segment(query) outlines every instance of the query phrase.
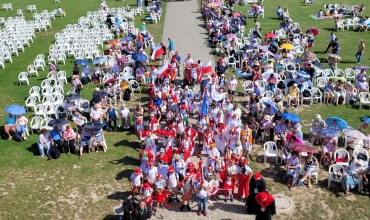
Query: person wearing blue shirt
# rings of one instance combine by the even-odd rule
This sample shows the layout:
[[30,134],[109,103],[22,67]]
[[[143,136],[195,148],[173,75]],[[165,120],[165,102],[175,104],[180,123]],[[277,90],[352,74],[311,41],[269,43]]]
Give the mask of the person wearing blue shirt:
[[50,133],[51,140],[51,144],[53,149],[58,148],[59,150],[63,150],[62,143],[62,135],[61,137],[62,130],[60,129],[57,128],[59,127],[54,127],[54,128]]
[[91,69],[90,66],[86,65],[84,65],[81,78],[85,78],[83,77],[90,79],[88,80],[92,81],[91,78],[90,73]]
[[167,49],[168,51],[167,55],[169,59],[169,57],[172,53],[173,54],[174,49],[174,45],[173,41],[169,38],[168,37],[169,45]]
[[10,114],[6,117],[5,121],[5,125],[4,128],[5,132],[9,137],[9,139],[12,139],[12,137],[10,133],[11,130],[13,134],[16,130],[15,127],[16,119],[15,115]]
[[280,20],[284,19],[283,18],[283,11],[279,5],[278,8],[277,7],[276,12]]
[[338,38],[334,38],[336,39],[334,40],[332,48],[333,48],[331,53],[334,54],[338,55],[339,49],[339,45]]
[[156,95],[153,101],[154,104],[159,108],[160,108],[162,104],[162,100]]

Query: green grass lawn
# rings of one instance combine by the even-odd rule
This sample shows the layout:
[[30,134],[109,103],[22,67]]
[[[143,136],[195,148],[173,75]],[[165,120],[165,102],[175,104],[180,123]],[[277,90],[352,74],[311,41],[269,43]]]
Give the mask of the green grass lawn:
[[[63,155],[57,160],[47,161],[38,157],[37,135],[32,135],[24,142],[18,143],[0,140],[0,177],[0,219],[112,219],[112,207],[120,203],[123,197],[127,195],[128,183],[127,179],[132,171],[138,164],[138,144],[131,141],[135,139],[133,133],[122,132],[106,133],[107,144],[109,148],[107,153],[99,152],[90,156],[85,155],[80,161],[76,155],[69,156]],[[26,71],[26,67],[32,63],[38,54],[48,54],[49,46],[53,43],[55,33],[59,32],[68,24],[76,24],[79,17],[86,16],[86,12],[98,10],[100,0],[62,0],[57,5],[51,0],[35,0],[31,2],[12,0],[13,11],[0,11],[0,17],[16,16],[16,9],[22,9],[27,20],[32,18],[32,13],[25,12],[27,4],[35,4],[39,13],[46,9],[51,11],[60,5],[67,13],[67,17],[52,19],[52,28],[45,32],[37,33],[35,39],[30,48],[25,48],[25,53],[19,53],[19,57],[13,57],[13,64],[7,63],[5,70],[0,69],[2,77],[0,84],[0,120],[5,121],[5,106],[12,104],[18,104],[23,105],[31,86],[17,85],[19,72]],[[330,191],[323,189],[318,189],[307,195],[303,190],[286,193],[296,200],[295,219],[323,219],[332,216],[325,213],[326,209],[336,210],[333,216],[339,219],[360,218],[370,218],[366,205],[369,199],[363,195],[353,197],[353,201],[349,201]],[[262,26],[263,33],[277,29],[280,21],[275,19],[275,10],[278,5],[288,8],[294,21],[299,22],[303,30],[314,27],[319,29],[320,33],[315,39],[315,45],[312,50],[316,52],[323,51],[326,47],[333,23],[332,19],[320,20],[314,20],[308,16],[316,13],[326,3],[317,0],[313,6],[303,6],[300,2],[289,0],[283,3],[267,0],[265,4],[265,19],[258,19]],[[344,118],[350,125],[355,127],[360,123],[359,117],[368,115],[368,107],[360,110],[347,105],[338,107],[315,104],[311,106],[306,105],[294,111],[302,117],[305,132],[316,113],[321,114],[324,118],[334,115]],[[339,65],[340,68],[352,67],[356,61],[354,56],[359,40],[369,38],[369,32],[361,33],[346,30],[336,33],[341,43],[341,50],[339,54],[343,59]],[[158,24],[147,24],[148,30],[154,35],[155,39],[161,39],[165,15]],[[275,178],[269,178],[268,183],[272,193],[287,192],[282,184],[275,184]],[[108,7],[121,7],[126,3],[135,8],[136,1],[128,0],[124,2],[111,0],[107,1]],[[31,77],[30,85],[39,85],[46,76],[48,71],[39,71],[40,77]],[[60,70],[65,70],[70,75],[73,63],[73,59],[67,59],[66,65],[59,64]],[[81,92],[84,98],[89,99],[95,86],[90,84]],[[266,169],[265,165],[258,163],[252,163],[253,170]],[[136,95],[137,99],[133,99],[128,105],[132,106],[139,100],[145,100],[144,96]],[[144,15],[135,18],[135,23],[137,27],[143,22]],[[363,65],[370,65],[369,57],[366,51],[364,55]],[[319,180],[320,188],[325,188],[326,180]],[[248,19],[247,31],[253,24],[252,19]],[[235,8],[246,13],[247,6]],[[294,217],[282,215],[278,218],[291,219]],[[324,53],[318,53],[319,58],[326,58]],[[335,3],[349,3],[343,0],[339,0]],[[26,117],[31,117],[33,113],[26,113]],[[69,90],[69,85],[65,85],[65,91]],[[322,202],[312,202],[322,198]],[[311,201],[304,201],[307,197]],[[165,10],[166,3],[162,6]],[[363,2],[355,2],[359,5]],[[349,208],[354,211],[348,212]]]

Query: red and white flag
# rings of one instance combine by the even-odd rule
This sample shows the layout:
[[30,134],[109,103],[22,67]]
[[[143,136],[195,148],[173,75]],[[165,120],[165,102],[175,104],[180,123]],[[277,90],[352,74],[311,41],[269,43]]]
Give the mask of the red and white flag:
[[163,56],[164,51],[160,43],[158,43],[153,52],[151,56],[151,59],[155,61],[157,57],[161,56],[162,54]]
[[170,63],[170,62],[168,59],[164,64],[158,71],[158,75],[160,76],[167,70]]
[[205,66],[202,67],[202,73],[203,75],[208,73],[212,71],[212,69],[211,60],[207,62]]

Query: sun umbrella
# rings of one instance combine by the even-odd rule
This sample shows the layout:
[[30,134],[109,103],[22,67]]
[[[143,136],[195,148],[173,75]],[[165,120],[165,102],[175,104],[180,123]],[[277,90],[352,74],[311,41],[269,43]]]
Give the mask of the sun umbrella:
[[62,127],[64,125],[68,124],[68,120],[61,118],[57,119],[55,119],[50,121],[47,125],[51,127]]
[[106,61],[107,61],[107,58],[105,57],[98,57],[94,58],[95,59],[91,62],[94,64],[101,64]]
[[24,107],[17,105],[9,105],[11,106],[7,106],[5,110],[6,110],[7,113],[14,115],[21,115],[26,113],[26,109]]
[[336,59],[341,59],[341,57],[336,54],[331,54],[328,56]]
[[311,78],[311,77],[307,72],[301,71],[295,71],[296,75],[298,75],[305,78]]
[[113,40],[109,42],[108,45],[115,45],[120,43],[120,42],[116,40]]
[[262,63],[267,64],[269,62],[275,63],[274,62],[276,61],[273,59],[268,59],[266,60]]
[[317,153],[318,151],[314,148],[311,146],[305,145],[302,145],[295,147],[294,150],[295,151],[299,153],[305,152],[308,153]]
[[275,103],[270,102],[266,101],[268,102],[264,102],[262,103],[266,106],[267,105],[269,105],[271,109],[273,114],[277,113],[278,111],[277,107],[273,104]]
[[104,125],[102,123],[98,122],[88,122],[90,123],[85,123],[83,126],[83,128],[89,129],[98,130],[104,127]]
[[137,51],[138,50],[142,49],[142,48],[144,44],[144,42],[138,41],[140,42],[136,42],[134,45]]
[[125,75],[121,77],[120,76],[119,80],[128,80],[136,78],[135,77],[131,75]]
[[234,34],[227,34],[226,37],[227,39],[232,38],[236,38],[238,37]]
[[334,119],[336,122],[336,127],[340,130],[347,129],[348,127],[348,123],[344,120],[338,117],[333,117],[335,116],[329,118],[328,117],[325,121],[328,126],[330,126],[332,123]]
[[154,4],[158,7],[160,7],[162,4],[162,2],[159,2],[159,1]]
[[338,130],[327,128],[318,130],[317,131],[316,133],[321,136],[330,137],[336,137],[340,136],[340,132]]
[[336,82],[340,80],[343,82],[346,82],[346,79],[343,77],[331,77],[328,79],[332,79],[335,83]]
[[294,136],[296,138],[297,146],[299,146],[303,144],[302,140],[296,135],[294,134],[289,133],[288,135],[287,133],[286,140],[287,141],[289,141],[292,136]]
[[267,37],[274,38],[276,37],[276,34],[270,33],[267,33],[263,36]]
[[263,79],[267,81],[267,79],[271,76],[269,75],[273,74],[276,79],[278,79],[279,75],[279,74],[276,73],[266,74],[268,73],[262,75]]
[[114,15],[110,14],[109,14],[105,17],[116,17]]
[[259,6],[255,4],[254,3],[251,7],[255,8],[259,8]]
[[89,61],[81,59],[78,59],[74,61],[75,64],[80,65],[89,65]]
[[351,69],[358,70],[366,70],[370,69],[370,67],[368,66],[356,66]]
[[114,83],[115,82],[119,80],[118,78],[114,78],[110,79],[104,82],[104,84]]
[[310,63],[312,64],[320,69],[325,69],[325,68],[321,63],[317,61],[314,61]]
[[310,30],[314,36],[316,36],[320,33],[319,32],[316,28],[310,28],[312,29],[308,29],[306,33],[308,33]]
[[121,37],[120,41],[131,41],[134,39],[130,36],[126,36],[122,38]]
[[233,12],[231,13],[233,16],[240,17],[241,15],[241,14],[237,12]]
[[118,58],[117,61],[120,62],[125,63],[130,61],[126,58]]
[[136,61],[143,62],[144,62],[148,59],[146,55],[142,53],[137,53],[133,55],[132,54],[132,59]]
[[364,122],[370,123],[370,117],[365,117],[361,118],[361,121]]
[[347,130],[343,132],[345,133],[344,134],[350,137],[356,138],[359,139],[368,139],[363,133],[357,130]]
[[281,45],[280,48],[287,49],[291,50],[295,48],[294,45],[293,45],[289,43],[285,43]]
[[211,3],[207,4],[207,7],[215,7],[220,6],[216,3]]
[[269,55],[274,56],[274,54],[265,46],[261,46],[260,48],[263,52],[268,54]]
[[65,99],[66,100],[78,100],[82,98],[81,95],[75,94],[70,94],[66,96]]
[[285,112],[281,114],[281,117],[287,120],[289,120],[295,122],[299,122],[301,121],[299,116],[296,115],[292,113]]

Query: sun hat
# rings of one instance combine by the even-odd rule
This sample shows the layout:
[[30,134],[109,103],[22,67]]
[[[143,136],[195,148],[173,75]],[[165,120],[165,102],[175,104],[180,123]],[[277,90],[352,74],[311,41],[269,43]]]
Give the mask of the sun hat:
[[149,190],[150,188],[150,187],[149,183],[145,183],[143,186],[144,191],[145,190]]
[[347,81],[347,84],[351,84],[351,81]]
[[316,114],[316,119],[321,119],[321,115],[319,113],[317,116]]
[[137,176],[138,175],[142,173],[141,172],[140,168],[136,168],[134,172]]
[[268,121],[269,119],[270,121],[270,116],[269,115],[265,115],[264,118],[264,119]]
[[299,86],[295,83],[292,85],[296,87]]
[[256,172],[254,176],[254,179],[257,181],[261,179],[262,177],[261,173],[260,172]]
[[96,86],[95,91],[99,91],[101,89],[97,87]]
[[172,173],[173,171],[174,173],[174,167],[170,166],[168,170],[168,172]]
[[161,148],[159,152],[161,153],[165,153],[165,152],[164,148]]
[[362,80],[366,80],[366,77],[363,77]]
[[157,174],[156,178],[162,178],[162,175],[161,174]]

